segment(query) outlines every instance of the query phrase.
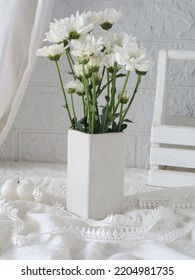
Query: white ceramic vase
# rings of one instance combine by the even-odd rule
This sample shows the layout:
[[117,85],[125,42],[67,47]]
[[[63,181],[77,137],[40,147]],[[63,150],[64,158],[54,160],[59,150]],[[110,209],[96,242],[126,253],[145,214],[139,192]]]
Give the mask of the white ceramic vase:
[[68,167],[67,174],[68,178],[67,191],[67,210],[81,217],[99,220],[104,218],[109,215],[122,213],[124,192],[124,133],[85,134],[85,133],[73,130],[68,130]]

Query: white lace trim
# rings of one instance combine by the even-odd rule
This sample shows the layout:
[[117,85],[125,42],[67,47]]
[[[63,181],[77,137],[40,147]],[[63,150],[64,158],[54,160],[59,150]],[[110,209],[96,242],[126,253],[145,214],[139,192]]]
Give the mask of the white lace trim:
[[33,198],[34,196],[35,201],[41,202],[59,209],[64,210],[66,209],[66,205],[63,201],[63,205],[60,201],[61,195],[61,191],[59,195],[55,195],[52,191],[52,193],[49,193],[43,192],[37,189],[35,189],[33,193]]
[[174,208],[195,208],[195,200],[148,200],[144,199],[139,201],[139,207],[142,208],[149,208],[147,209],[155,208],[159,206],[169,207]]
[[187,234],[194,228],[195,228],[195,221],[191,221],[191,222],[184,224],[184,226],[183,227],[172,230],[166,233],[165,233],[158,238],[158,240],[165,243],[169,243],[172,242],[177,239]]
[[[172,209],[161,206],[157,208],[153,209],[148,213],[144,219],[138,218],[133,220],[131,217],[123,215],[113,215],[109,216],[103,220],[98,222],[90,220],[81,220],[87,225],[80,227],[68,227],[58,228],[56,231],[43,233],[38,233],[32,232],[24,236],[20,234],[20,233],[24,227],[24,223],[17,215],[18,210],[10,205],[9,203],[4,200],[0,200],[0,206],[3,210],[6,215],[13,221],[12,230],[12,243],[17,246],[25,245],[30,243],[37,239],[46,240],[51,234],[56,235],[62,234],[74,236],[76,238],[86,241],[109,242],[113,243],[122,241],[131,240],[142,240],[145,238],[151,238],[153,234],[150,230],[154,224],[167,215],[172,213]],[[191,221],[193,222],[186,223],[183,227],[171,230],[158,236],[157,239],[165,243],[169,243],[182,236],[187,234],[191,230],[195,227],[195,221]],[[55,197],[52,201],[56,206]],[[62,209],[64,212],[64,207],[63,209],[57,205],[56,207]],[[40,194],[39,198],[43,196],[39,193]],[[189,207],[188,202],[186,205]],[[44,199],[47,197],[44,195]],[[184,204],[181,204],[183,208]]]

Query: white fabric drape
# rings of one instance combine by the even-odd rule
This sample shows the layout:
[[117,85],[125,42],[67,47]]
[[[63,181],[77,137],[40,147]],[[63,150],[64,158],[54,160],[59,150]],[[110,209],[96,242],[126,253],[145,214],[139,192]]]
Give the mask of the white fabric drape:
[[62,259],[81,260],[102,260],[106,259],[119,260],[153,260],[195,260],[195,187],[179,187],[161,188],[148,186],[148,170],[130,169],[125,169],[125,190],[123,215],[110,215],[99,221],[80,218],[66,211],[67,170],[65,165],[18,162],[0,162],[0,188],[7,179],[14,178],[19,180],[24,178],[32,180],[35,189],[32,197],[27,200],[4,200],[0,195],[0,260],[58,260]]
[[0,145],[3,143],[12,125],[26,89],[34,66],[36,57],[35,52],[40,46],[44,34],[47,30],[51,15],[54,3],[54,0],[6,0],[0,0],[0,81]]

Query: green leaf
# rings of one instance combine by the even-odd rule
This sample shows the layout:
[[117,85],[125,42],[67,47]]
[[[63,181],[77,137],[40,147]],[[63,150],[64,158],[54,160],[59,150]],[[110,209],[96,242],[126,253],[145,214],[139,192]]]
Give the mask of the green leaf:
[[115,113],[115,119],[120,116],[120,113]]
[[125,77],[127,75],[125,74],[121,73],[116,75],[117,79],[119,77]]
[[128,119],[124,119],[123,122],[133,123],[134,122]]
[[98,119],[98,117],[94,124],[94,133],[101,133],[102,128],[101,124]]
[[112,132],[117,132],[118,130],[118,124],[117,126],[116,122],[113,122],[112,128]]
[[86,131],[84,127],[78,122],[77,121],[76,127],[78,131],[85,132]]
[[109,113],[108,116],[109,114],[108,118],[110,122],[114,121],[115,117],[116,116],[112,115],[109,111]]
[[121,132],[125,129],[127,128],[127,124],[122,124],[121,127],[120,132]]
[[67,71],[67,73],[73,76],[74,76],[75,72],[74,74],[72,71]]
[[106,106],[104,106],[102,110],[102,115],[100,116],[102,124],[104,124],[106,115]]
[[110,96],[106,95],[105,98],[108,103],[110,100]]
[[87,132],[88,125],[87,121],[87,117],[83,117],[83,118],[79,120],[76,124],[77,127],[79,131],[86,132]]
[[112,122],[113,121],[121,115],[119,113],[115,113],[114,115],[110,113],[109,114],[109,120]]
[[97,92],[97,96],[99,96],[101,94],[102,90],[100,89],[98,89]]

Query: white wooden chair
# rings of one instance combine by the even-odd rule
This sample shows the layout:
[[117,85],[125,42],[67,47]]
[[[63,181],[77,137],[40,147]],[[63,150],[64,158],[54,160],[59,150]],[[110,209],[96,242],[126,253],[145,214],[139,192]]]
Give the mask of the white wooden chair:
[[[187,119],[185,117],[185,123],[181,118],[178,123],[179,125],[167,123],[167,87],[168,65],[168,61],[172,59],[177,60],[194,60],[195,64],[195,51],[169,50],[165,50],[161,49],[159,53],[157,72],[156,93],[155,99],[153,120],[151,134],[150,162],[149,179],[149,183],[150,185],[166,187],[191,186],[195,186],[195,118]],[[182,121],[185,125],[181,125]]]

